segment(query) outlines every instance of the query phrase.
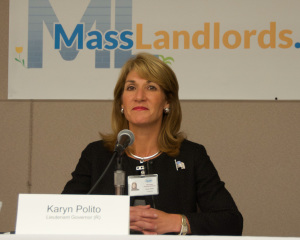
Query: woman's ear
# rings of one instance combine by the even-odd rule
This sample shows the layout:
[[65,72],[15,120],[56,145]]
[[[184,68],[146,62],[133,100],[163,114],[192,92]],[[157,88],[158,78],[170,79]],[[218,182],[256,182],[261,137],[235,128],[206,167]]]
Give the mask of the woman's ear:
[[169,105],[168,101],[166,101],[164,108],[170,108],[170,103]]

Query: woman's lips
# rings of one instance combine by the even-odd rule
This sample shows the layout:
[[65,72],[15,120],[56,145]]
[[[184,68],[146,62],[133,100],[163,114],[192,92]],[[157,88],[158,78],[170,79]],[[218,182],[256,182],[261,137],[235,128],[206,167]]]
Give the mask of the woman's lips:
[[134,107],[133,110],[141,111],[142,110],[148,110],[148,108],[140,106],[136,106],[138,107]]

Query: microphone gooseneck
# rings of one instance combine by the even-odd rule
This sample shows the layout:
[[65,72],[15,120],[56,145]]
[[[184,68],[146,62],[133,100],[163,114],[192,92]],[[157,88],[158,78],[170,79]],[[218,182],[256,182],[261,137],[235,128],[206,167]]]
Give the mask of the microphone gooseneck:
[[114,177],[115,181],[116,195],[122,195],[124,190],[125,182],[125,174],[123,170],[122,169],[122,165],[121,160],[122,160],[121,156],[127,147],[131,145],[134,141],[134,135],[131,130],[125,129],[121,131],[120,131],[117,137],[117,142],[112,156],[107,166],[97,181],[90,190],[87,194],[91,194],[95,189],[98,185],[106,173],[114,159],[117,157],[117,169],[115,172]]

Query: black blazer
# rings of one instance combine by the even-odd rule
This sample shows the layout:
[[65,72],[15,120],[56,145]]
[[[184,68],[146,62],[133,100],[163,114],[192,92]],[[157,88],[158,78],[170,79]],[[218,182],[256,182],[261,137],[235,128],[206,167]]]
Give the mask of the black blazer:
[[[131,197],[131,205],[133,205],[135,200],[140,198],[153,207],[168,213],[183,214],[188,218],[192,234],[199,235],[241,235],[243,227],[243,219],[233,199],[228,191],[227,191],[207,153],[203,146],[186,140],[181,143],[180,153],[176,158],[171,157],[164,153],[156,158],[144,163],[147,174],[158,174],[159,186],[159,195],[142,197]],[[95,183],[108,164],[113,153],[103,147],[103,141],[98,141],[89,144],[83,152],[70,181],[66,185],[63,191],[64,194],[86,194]],[[112,164],[104,177],[92,194],[114,195],[115,193],[113,174],[115,170],[114,164]],[[141,172],[136,170],[136,166],[141,165],[140,162],[124,154],[123,157],[123,168],[126,173],[126,180],[128,175],[137,175]],[[186,169],[176,168],[175,160],[183,162]],[[125,190],[125,194],[128,194],[126,182]]]

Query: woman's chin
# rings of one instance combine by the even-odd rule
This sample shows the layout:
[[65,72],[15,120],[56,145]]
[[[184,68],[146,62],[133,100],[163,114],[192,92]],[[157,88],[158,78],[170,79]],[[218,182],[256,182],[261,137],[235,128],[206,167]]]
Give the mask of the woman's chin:
[[134,127],[146,127],[155,126],[156,124],[152,122],[144,120],[140,120],[142,121],[137,121],[129,123],[129,126]]

